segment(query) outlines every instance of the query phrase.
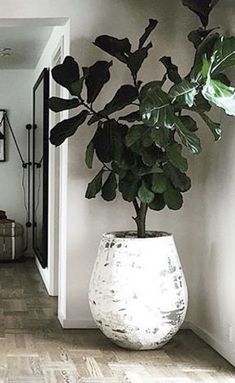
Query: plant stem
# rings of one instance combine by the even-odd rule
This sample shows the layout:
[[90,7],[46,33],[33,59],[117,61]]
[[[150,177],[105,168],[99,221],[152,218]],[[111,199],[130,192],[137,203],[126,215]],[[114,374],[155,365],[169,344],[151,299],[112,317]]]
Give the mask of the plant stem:
[[142,202],[141,202],[139,207],[137,200],[134,200],[133,203],[135,208],[136,214],[137,214],[135,218],[132,218],[135,220],[137,227],[137,237],[140,238],[145,238],[146,236],[146,217],[147,213],[148,205]]

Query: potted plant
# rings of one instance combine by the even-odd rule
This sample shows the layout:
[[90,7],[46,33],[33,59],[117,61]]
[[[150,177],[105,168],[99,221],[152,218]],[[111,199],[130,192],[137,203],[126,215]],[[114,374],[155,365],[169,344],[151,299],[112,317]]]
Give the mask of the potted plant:
[[[76,61],[71,57],[66,57],[63,63],[52,70],[52,76],[57,83],[68,89],[73,98],[67,100],[51,97],[50,108],[56,112],[75,108],[79,108],[79,114],[59,123],[52,129],[50,139],[52,144],[58,146],[77,131],[78,127],[85,123],[94,126],[94,135],[87,147],[85,159],[88,169],[92,168],[94,154],[101,163],[100,171],[88,185],[85,198],[92,199],[100,193],[105,202],[114,200],[119,190],[124,201],[132,203],[135,211],[136,232],[119,232],[105,234],[101,242],[90,285],[89,298],[91,310],[97,325],[107,336],[120,346],[135,349],[148,349],[161,347],[178,331],[185,317],[187,306],[187,289],[184,277],[172,235],[165,232],[146,232],[146,216],[149,209],[158,211],[167,207],[173,210],[181,209],[183,202],[183,193],[190,189],[191,181],[187,174],[188,163],[182,152],[184,147],[193,155],[199,154],[201,150],[200,140],[197,133],[198,126],[192,115],[197,114],[218,141],[222,135],[220,123],[212,121],[208,114],[213,104],[222,109],[228,114],[235,115],[235,90],[224,73],[225,69],[235,65],[235,37],[222,37],[216,29],[207,29],[209,15],[218,0],[211,1],[183,0],[183,4],[199,16],[202,26],[190,33],[188,37],[195,47],[195,54],[191,71],[183,78],[169,56],[159,58],[167,71],[162,79],[157,79],[145,84],[138,78],[138,73],[152,46],[148,38],[159,22],[151,19],[138,43],[138,48],[134,50],[128,38],[120,39],[105,35],[99,36],[93,44],[120,61],[131,71],[132,83],[121,85],[112,99],[101,110],[97,110],[94,104],[103,87],[110,79],[110,71],[113,61],[98,61],[88,68],[82,67],[82,73]],[[128,113],[122,110],[128,106]],[[169,81],[173,83],[169,90]]]

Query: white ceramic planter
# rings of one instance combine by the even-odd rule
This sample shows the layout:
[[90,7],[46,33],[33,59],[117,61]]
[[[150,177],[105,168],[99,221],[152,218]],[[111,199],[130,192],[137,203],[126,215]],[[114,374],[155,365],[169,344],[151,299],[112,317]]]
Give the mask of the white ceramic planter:
[[130,232],[116,232],[103,235],[99,248],[98,255],[91,278],[89,292],[89,301],[92,314],[96,323],[103,333],[114,342],[121,347],[138,350],[143,350],[159,348],[171,339],[174,334],[178,331],[184,320],[187,308],[187,288],[183,272],[172,235],[160,232],[149,232],[147,238],[142,239],[136,238],[135,234]]

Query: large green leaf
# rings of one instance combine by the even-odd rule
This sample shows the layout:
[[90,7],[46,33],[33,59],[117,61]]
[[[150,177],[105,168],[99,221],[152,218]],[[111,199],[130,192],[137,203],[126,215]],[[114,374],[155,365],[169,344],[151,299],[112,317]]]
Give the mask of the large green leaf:
[[202,92],[203,96],[210,102],[225,110],[226,114],[235,116],[235,90],[233,87],[227,86],[220,81],[219,80],[215,80],[208,78],[206,85],[203,87]]
[[87,117],[89,112],[86,110],[84,110],[77,115],[69,119],[64,120],[58,123],[51,131],[50,136],[50,140],[53,145],[58,146],[62,144],[65,140],[66,139],[71,136],[74,135],[79,126],[83,124],[85,121]]
[[216,42],[214,46],[214,50],[213,61],[211,69],[211,72],[212,76],[213,76],[222,72],[226,69],[230,67],[234,67],[235,63],[235,37],[225,37],[221,36]]
[[169,143],[170,141],[170,133],[169,129],[168,129],[163,126],[162,125],[159,129],[153,128],[152,127],[151,133],[151,137],[156,146],[162,149],[165,149]]
[[214,136],[215,140],[217,141],[221,139],[221,135],[222,131],[221,128],[221,124],[219,123],[217,123],[211,120],[209,116],[204,113],[199,113],[201,117],[206,124],[209,128]]
[[125,140],[127,147],[129,147],[131,146],[138,141],[141,140],[141,139],[146,132],[147,129],[145,125],[141,124],[137,125],[134,125],[129,129]]
[[209,15],[213,8],[218,2],[220,0],[182,0],[183,5],[186,6],[191,10],[198,15],[200,19],[203,26],[205,27],[208,25],[209,19]]
[[190,82],[185,79],[180,82],[180,83],[175,85],[171,88],[169,92],[169,96],[172,100],[172,103],[176,101],[182,105],[186,104],[190,107],[192,107],[194,103],[194,99],[197,94],[199,90],[198,85]]
[[167,70],[167,75],[170,80],[175,84],[179,84],[182,80],[181,77],[178,72],[178,67],[174,64],[172,62],[171,57],[165,56],[160,59],[160,60]]
[[139,188],[140,186],[140,178],[132,173],[133,172],[127,172],[126,176],[119,180],[119,190],[122,194],[123,199],[129,202],[132,202],[137,197]]
[[173,108],[170,104],[170,100],[167,94],[157,85],[153,85],[147,92],[144,98],[141,103],[140,110],[144,124],[150,127],[154,127],[165,126],[166,128],[173,129],[175,122],[175,117]]
[[164,167],[164,172],[170,180],[174,187],[182,192],[184,192],[188,191],[191,187],[191,181],[189,177],[184,173],[183,173],[170,163],[167,163]]
[[95,149],[93,140],[92,140],[87,147],[86,152],[85,158],[85,162],[88,168],[91,169],[93,164],[94,151]]
[[144,45],[146,41],[150,35],[151,33],[156,27],[158,23],[158,21],[154,19],[149,19],[149,23],[147,27],[146,26],[145,31],[144,33],[139,40],[139,45],[138,49],[141,49]]
[[108,82],[110,78],[110,74],[109,69],[112,65],[112,60],[111,62],[103,61],[97,61],[95,64],[88,68],[83,68],[84,72],[86,73],[85,78],[85,82],[87,89],[87,102],[89,103],[93,103],[99,94],[104,85]]
[[108,163],[114,160],[120,160],[125,158],[123,153],[124,147],[124,139],[127,131],[125,126],[119,124],[114,120],[108,120],[103,123],[99,123],[97,130],[92,140],[94,144],[95,151],[98,158],[101,162]]
[[52,76],[55,81],[60,85],[66,88],[70,91],[71,89],[71,84],[79,80],[80,78],[79,68],[78,64],[74,59],[73,57],[69,56],[68,56],[64,59],[63,63],[56,66],[52,69]]
[[154,166],[155,163],[156,165],[157,157],[157,151],[155,147],[154,146],[150,146],[152,147],[143,148],[142,147],[140,152],[142,160],[145,165],[150,167]]
[[189,41],[193,43],[194,47],[197,49],[199,46],[207,36],[217,28],[214,28],[209,30],[205,30],[205,29],[201,27],[196,30],[191,31],[188,36]]
[[184,115],[179,117],[183,124],[192,132],[194,132],[198,130],[197,124],[195,120],[190,116],[186,115]]
[[191,81],[196,82],[204,82],[202,75],[203,60],[207,59],[208,60],[210,61],[212,56],[214,52],[214,47],[220,36],[218,33],[212,33],[207,36],[198,47],[195,53],[195,57],[194,62],[192,70],[191,68],[190,77]]
[[148,91],[152,89],[152,88],[156,86],[161,88],[162,84],[162,82],[160,81],[152,81],[148,83],[144,84],[140,90],[139,99],[142,101],[146,96]]
[[198,93],[196,97],[195,98],[194,102],[195,108],[196,108],[198,112],[209,112],[211,110],[211,106],[209,102],[205,99],[201,93],[202,92]]
[[111,115],[111,114],[124,108],[128,105],[129,105],[138,98],[138,91],[134,86],[130,85],[122,85],[116,93],[112,100],[104,107],[104,109],[99,112],[98,111],[98,115],[93,115],[91,119],[88,122],[89,126],[90,125],[99,120],[100,118]]
[[165,205],[166,205],[165,202],[163,195],[164,194],[155,194],[154,200],[149,204],[149,208],[153,210],[159,211],[163,209],[164,209]]
[[177,128],[176,129],[179,136],[182,142],[192,154],[199,154],[201,151],[201,146],[199,137],[194,133],[189,130],[182,122],[178,117],[176,124]]
[[166,176],[163,174],[153,174],[152,179],[152,188],[151,188],[154,193],[162,194],[163,193],[166,191],[168,183],[167,180]]
[[102,185],[102,178],[104,173],[104,169],[101,169],[101,170],[88,185],[85,196],[87,199],[91,199],[96,197],[97,194],[101,191]]
[[150,204],[154,199],[154,193],[150,190],[148,188],[144,182],[142,182],[142,184],[138,191],[138,196],[141,202],[148,204]]
[[131,72],[134,78],[136,79],[138,72],[140,69],[144,61],[148,56],[148,52],[152,47],[152,43],[149,43],[147,46],[140,49],[130,54],[127,63],[127,65]]
[[65,110],[69,110],[77,107],[80,105],[80,101],[76,98],[70,99],[64,99],[56,97],[51,97],[49,100],[49,107],[52,111],[56,112],[60,112]]
[[131,45],[128,39],[129,38],[119,39],[118,39],[114,37],[106,35],[102,35],[98,37],[97,37],[94,43],[95,45],[104,51],[115,57],[121,61],[125,63],[126,63],[129,56],[131,52]]
[[108,177],[102,188],[102,198],[106,201],[110,201],[114,200],[116,196],[117,182],[115,174],[112,172],[111,172]]
[[177,210],[181,208],[183,204],[183,200],[182,196],[180,192],[171,186],[169,184],[168,187],[166,191],[164,193],[164,200],[168,208],[172,210]]
[[182,145],[179,144],[175,142],[174,144],[170,145],[166,148],[166,153],[172,165],[178,169],[182,172],[186,172],[188,169],[188,165],[187,161],[182,155]]

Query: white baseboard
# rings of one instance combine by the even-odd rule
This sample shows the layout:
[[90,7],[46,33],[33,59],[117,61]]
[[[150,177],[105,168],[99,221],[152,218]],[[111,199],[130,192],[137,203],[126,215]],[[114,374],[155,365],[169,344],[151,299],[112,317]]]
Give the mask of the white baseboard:
[[[209,345],[223,357],[230,363],[235,367],[235,350],[233,347],[232,343],[226,342],[226,344],[218,341],[214,336],[207,331],[190,322],[185,322],[186,328],[191,330]],[[183,328],[185,328],[184,325]]]
[[58,318],[63,329],[93,329],[97,328],[96,324],[95,323],[91,318],[91,320],[77,319],[70,319],[64,318],[62,314],[58,313]]

